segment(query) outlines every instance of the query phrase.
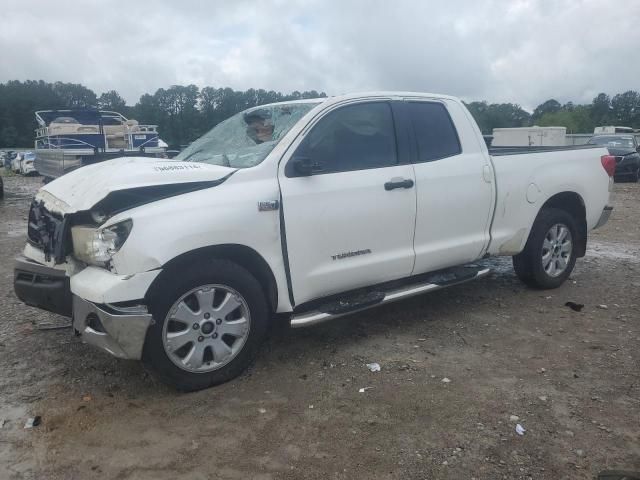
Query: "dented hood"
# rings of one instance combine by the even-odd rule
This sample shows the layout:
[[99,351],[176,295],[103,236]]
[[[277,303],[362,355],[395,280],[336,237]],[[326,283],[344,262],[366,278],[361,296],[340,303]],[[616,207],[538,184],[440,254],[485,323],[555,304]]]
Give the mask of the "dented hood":
[[237,170],[231,168],[201,163],[177,161],[144,157],[125,157],[86,166],[71,172],[42,187],[36,196],[36,201],[43,201],[48,211],[65,214],[88,210],[97,205],[107,203],[115,205],[122,209],[134,206],[163,198],[217,185]]

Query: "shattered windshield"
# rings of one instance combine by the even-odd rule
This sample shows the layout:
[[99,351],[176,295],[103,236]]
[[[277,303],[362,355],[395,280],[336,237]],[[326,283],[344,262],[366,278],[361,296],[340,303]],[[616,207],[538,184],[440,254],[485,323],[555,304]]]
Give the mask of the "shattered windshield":
[[177,156],[175,160],[198,162],[235,168],[249,168],[261,163],[283,137],[300,119],[320,102],[313,102],[278,104],[267,106],[256,107],[237,114],[222,122],[192,144]]

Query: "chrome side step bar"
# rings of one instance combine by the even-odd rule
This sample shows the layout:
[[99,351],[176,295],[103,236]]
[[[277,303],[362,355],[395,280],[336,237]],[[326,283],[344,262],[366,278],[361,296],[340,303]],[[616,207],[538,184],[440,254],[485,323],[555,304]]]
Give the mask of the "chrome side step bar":
[[316,310],[293,315],[290,321],[291,327],[296,328],[310,326],[347,315],[385,304],[405,299],[424,293],[463,283],[483,277],[489,274],[491,270],[487,267],[477,271],[476,275],[456,281],[455,280],[441,284],[435,283],[421,283],[410,285],[384,292],[384,297],[379,301],[373,304],[369,303],[360,308],[355,307],[345,312],[335,313]]

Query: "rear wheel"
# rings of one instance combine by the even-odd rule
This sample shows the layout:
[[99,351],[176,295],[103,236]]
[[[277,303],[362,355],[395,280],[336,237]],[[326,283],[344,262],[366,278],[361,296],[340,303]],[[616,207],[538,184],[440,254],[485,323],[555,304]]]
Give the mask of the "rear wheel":
[[571,274],[576,262],[575,245],[578,239],[576,224],[572,216],[565,211],[553,208],[548,208],[541,211],[534,224],[524,249],[521,253],[513,257],[514,270],[520,279],[529,286],[542,289],[550,289],[559,287]]
[[225,260],[211,260],[186,266],[180,270],[179,277],[166,278],[153,296],[152,314],[155,322],[148,331],[143,356],[144,365],[162,381],[182,391],[195,391],[225,382],[238,376],[251,364],[266,333],[269,313],[264,293],[259,283],[248,271],[236,264]]

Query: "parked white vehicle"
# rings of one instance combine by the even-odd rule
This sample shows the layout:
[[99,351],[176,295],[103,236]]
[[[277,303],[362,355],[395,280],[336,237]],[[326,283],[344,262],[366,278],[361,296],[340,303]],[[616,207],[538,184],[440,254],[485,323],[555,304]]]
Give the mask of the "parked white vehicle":
[[561,147],[544,150],[502,149],[491,155],[475,122],[460,100],[443,95],[380,92],[274,104],[250,109],[223,122],[184,150],[176,159],[122,158],[84,167],[47,184],[37,194],[29,214],[28,242],[15,267],[15,292],[25,303],[73,317],[74,330],[83,340],[122,358],[140,359],[162,380],[182,390],[197,390],[235,378],[251,363],[274,314],[288,315],[293,327],[305,326],[486,275],[490,270],[469,264],[490,254],[512,256],[516,273],[525,283],[538,288],[556,288],[570,275],[577,258],[585,254],[588,231],[605,223],[610,213],[609,194],[616,160],[602,147]]
[[15,156],[11,161],[11,170],[15,173],[20,173],[20,167],[24,153],[25,152],[17,152]]
[[19,166],[19,173],[23,175],[37,174],[38,173],[35,167],[34,163],[36,156],[34,152],[24,152],[20,161]]

